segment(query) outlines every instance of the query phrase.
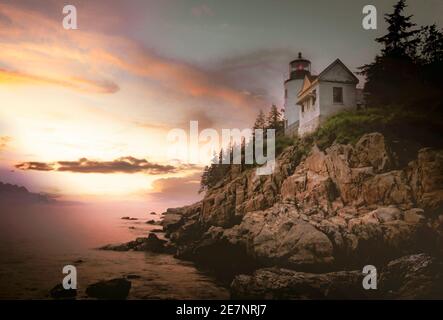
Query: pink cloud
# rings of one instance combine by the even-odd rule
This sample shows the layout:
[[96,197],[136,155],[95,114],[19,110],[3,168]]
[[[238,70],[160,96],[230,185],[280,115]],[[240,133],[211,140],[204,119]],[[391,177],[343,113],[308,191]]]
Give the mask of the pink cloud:
[[[5,22],[0,29],[0,49],[2,53],[0,62],[4,67],[2,71],[4,80],[7,76],[21,82],[30,81],[41,84],[58,85],[85,92],[113,93],[119,90],[117,72],[124,72],[134,76],[147,79],[168,90],[168,95],[177,97],[202,98],[209,102],[219,102],[234,107],[249,109],[254,108],[260,101],[225,82],[215,74],[184,62],[167,58],[144,48],[134,41],[114,34],[95,33],[82,30],[68,31],[63,29],[60,21],[53,20],[37,12],[0,3],[0,14]],[[208,14],[212,12],[206,5],[202,5],[194,12]]]

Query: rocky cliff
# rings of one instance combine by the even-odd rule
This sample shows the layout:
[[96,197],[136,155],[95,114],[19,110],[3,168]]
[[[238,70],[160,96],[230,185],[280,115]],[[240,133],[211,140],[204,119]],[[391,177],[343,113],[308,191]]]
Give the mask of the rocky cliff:
[[[202,201],[182,208],[170,209],[166,212],[163,224],[166,234],[175,246],[177,257],[193,260],[225,275],[236,276],[232,284],[233,297],[282,297],[278,290],[273,288],[275,283],[283,284],[284,292],[300,292],[287,297],[304,297],[297,288],[304,288],[313,294],[306,293],[306,297],[326,297],[319,287],[332,286],[354,288],[360,277],[363,266],[369,264],[385,268],[396,259],[405,259],[410,265],[418,260],[406,255],[426,254],[429,261],[440,261],[443,251],[443,150],[420,149],[416,158],[405,167],[399,168],[399,160],[380,133],[365,134],[355,145],[334,144],[322,152],[314,145],[306,156],[295,147],[289,147],[278,157],[275,172],[268,176],[255,176],[255,170],[234,172],[215,188],[209,190]],[[316,291],[305,283],[315,283],[318,287]],[[443,298],[443,285],[437,295]],[[438,278],[443,271],[434,274]],[[387,287],[385,292],[395,290]],[[244,272],[250,275],[237,275]]]
[[56,202],[54,198],[48,195],[29,192],[25,187],[21,186],[4,183],[0,182],[0,203],[2,206],[9,205],[15,205],[19,203],[23,204],[36,203],[49,203]]

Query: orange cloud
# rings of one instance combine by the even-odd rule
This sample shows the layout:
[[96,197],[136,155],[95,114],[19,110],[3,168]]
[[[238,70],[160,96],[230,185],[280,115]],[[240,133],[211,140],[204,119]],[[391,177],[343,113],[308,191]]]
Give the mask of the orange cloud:
[[149,192],[148,196],[151,200],[164,201],[171,201],[171,199],[176,201],[180,204],[187,203],[191,203],[197,201],[203,196],[199,194],[201,176],[203,172],[199,171],[182,177],[175,177],[163,178],[155,180],[152,185],[154,190]]
[[109,35],[81,30],[64,30],[61,21],[55,21],[37,12],[0,3],[0,39],[0,63],[3,67],[0,84],[27,82],[62,86],[86,92],[112,93],[117,91],[119,87],[115,82],[121,72],[148,79],[169,90],[169,94],[183,97],[212,99],[232,106],[250,108],[257,103],[252,97],[222,81],[209,72],[185,63],[159,56],[143,48],[133,41],[116,35]]
[[3,84],[15,85],[18,84],[28,84],[43,85],[48,84],[53,85],[57,85],[82,91],[86,92],[103,93],[113,93],[119,90],[118,85],[112,82],[106,81],[99,82],[94,80],[85,79],[77,77],[71,77],[66,80],[67,81],[55,79],[16,72],[3,69],[0,69],[0,85]]
[[4,149],[9,142],[10,142],[11,138],[7,136],[0,136],[0,150]]
[[59,171],[83,173],[101,173],[105,174],[114,173],[135,173],[144,172],[155,175],[160,174],[173,173],[180,169],[171,165],[164,165],[150,162],[144,159],[139,159],[129,156],[127,157],[122,157],[112,161],[102,161],[90,160],[86,158],[82,158],[77,161],[59,161],[54,163],[36,162],[26,162],[18,164],[15,167],[22,170],[51,171]]

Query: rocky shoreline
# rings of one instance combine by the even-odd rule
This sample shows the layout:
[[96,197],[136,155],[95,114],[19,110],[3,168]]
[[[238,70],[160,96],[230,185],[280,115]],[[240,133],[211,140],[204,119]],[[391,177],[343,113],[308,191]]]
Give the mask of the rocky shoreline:
[[[305,158],[295,147],[288,147],[278,158],[274,174],[267,176],[256,176],[254,170],[232,170],[230,176],[207,192],[203,200],[192,205],[168,210],[163,215],[162,226],[168,241],[161,244],[163,252],[174,252],[178,258],[191,260],[231,280],[231,293],[233,298],[291,299],[372,298],[443,298],[442,269],[443,243],[443,151],[426,148],[419,150],[416,158],[401,169],[396,155],[390,148],[384,136],[378,133],[365,134],[354,146],[335,144],[323,151],[314,146]],[[362,268],[366,265],[377,266],[379,290],[363,290],[362,285]],[[150,234],[149,239],[140,242],[158,243]]]

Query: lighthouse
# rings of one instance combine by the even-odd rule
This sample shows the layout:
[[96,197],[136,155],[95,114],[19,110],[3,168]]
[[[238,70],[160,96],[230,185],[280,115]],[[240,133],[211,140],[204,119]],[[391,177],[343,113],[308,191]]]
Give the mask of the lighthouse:
[[284,104],[285,110],[285,133],[290,135],[297,132],[299,124],[299,108],[296,103],[297,103],[297,96],[300,91],[302,87],[305,76],[311,76],[311,62],[308,60],[303,58],[301,51],[298,55],[298,58],[290,62],[289,67],[289,78],[284,82],[285,94],[285,100]]

